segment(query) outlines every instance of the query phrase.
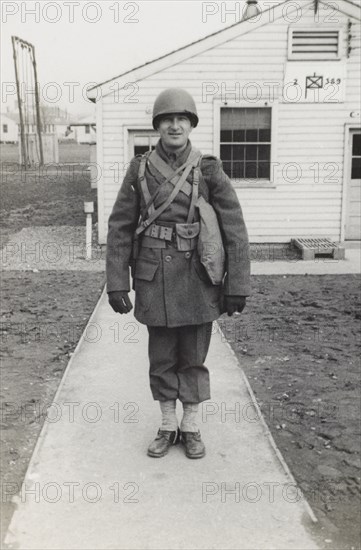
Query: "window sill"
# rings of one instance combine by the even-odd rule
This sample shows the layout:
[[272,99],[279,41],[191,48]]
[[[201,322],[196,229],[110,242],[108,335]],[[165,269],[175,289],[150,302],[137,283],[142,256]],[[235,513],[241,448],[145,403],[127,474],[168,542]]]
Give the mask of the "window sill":
[[253,188],[251,189],[260,188],[275,189],[276,187],[275,183],[272,182],[267,180],[257,180],[253,183],[249,181],[240,182],[239,180],[231,180],[232,183],[234,188]]

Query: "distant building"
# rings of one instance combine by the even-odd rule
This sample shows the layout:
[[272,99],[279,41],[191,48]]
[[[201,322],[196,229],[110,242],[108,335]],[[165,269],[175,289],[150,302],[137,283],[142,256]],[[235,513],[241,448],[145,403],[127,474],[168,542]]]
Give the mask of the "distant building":
[[68,135],[73,137],[80,144],[96,144],[96,124],[94,115],[88,115],[78,119],[78,120],[70,123],[68,127],[68,133],[72,132]]
[[52,124],[55,132],[59,140],[64,140],[73,139],[73,137],[67,134],[67,131],[71,116],[67,111],[68,110],[63,110],[58,107],[45,105],[41,105],[41,120],[43,125],[47,125]]
[[0,143],[18,143],[19,139],[18,130],[18,115],[13,113],[8,112],[6,113],[1,113],[0,132]]

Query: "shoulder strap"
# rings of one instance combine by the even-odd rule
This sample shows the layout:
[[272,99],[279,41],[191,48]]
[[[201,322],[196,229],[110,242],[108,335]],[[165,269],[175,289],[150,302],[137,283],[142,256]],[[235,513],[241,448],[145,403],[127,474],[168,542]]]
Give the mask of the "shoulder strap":
[[150,155],[150,154],[149,150],[148,152],[142,155],[141,161],[139,166],[138,177],[143,195],[145,200],[146,204],[149,204],[149,211],[151,214],[154,210],[154,206],[151,202],[151,197],[146,180],[145,175],[145,171],[146,163]]
[[169,181],[174,182],[176,184],[180,176],[176,176],[172,167],[165,162],[160,156],[156,150],[154,149],[149,156],[149,160],[154,167]]
[[192,194],[190,206],[188,213],[187,219],[187,223],[192,223],[194,218],[195,207],[198,197],[199,186],[200,174],[200,166],[202,158],[202,154],[198,154],[198,160],[197,165],[194,167],[193,178]]
[[193,167],[194,161],[186,166],[182,174],[173,190],[164,203],[159,207],[145,220],[143,220],[136,230],[136,234],[138,235],[144,231],[150,224],[154,222],[156,218],[158,218],[161,213],[170,205],[178,193],[186,179]]
[[[188,171],[186,177],[178,176],[179,173],[185,170],[188,166],[192,167],[197,165],[199,161],[201,154],[197,149],[193,148],[192,149],[185,163],[184,163],[179,167],[175,170],[171,169],[172,171],[169,177],[160,184],[158,188],[154,194],[151,197],[149,191],[144,174],[143,172],[143,178],[140,182],[146,205],[143,212],[142,216],[143,220],[149,209],[149,214],[151,214],[155,211],[154,208],[154,202],[160,191],[165,185],[167,183],[176,176],[179,178],[176,185],[171,194],[172,197],[176,188],[177,190],[174,196],[175,197],[178,192],[183,186],[190,171]],[[182,180],[182,184],[180,188],[178,188],[178,184],[181,178]],[[147,158],[144,163],[144,171],[145,173],[145,166]],[[139,169],[139,178],[141,175]],[[149,157],[150,155],[148,152],[147,154]]]

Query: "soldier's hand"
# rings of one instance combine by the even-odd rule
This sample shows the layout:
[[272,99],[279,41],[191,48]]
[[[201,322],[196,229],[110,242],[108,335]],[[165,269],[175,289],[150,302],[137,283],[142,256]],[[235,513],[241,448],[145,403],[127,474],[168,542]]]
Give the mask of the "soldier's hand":
[[128,295],[128,292],[124,291],[112,291],[108,293],[108,297],[109,303],[113,310],[118,313],[123,314],[128,313],[133,307]]
[[246,297],[244,296],[231,296],[229,295],[224,297],[225,299],[225,309],[227,312],[228,316],[232,316],[233,313],[237,312],[241,313],[244,309],[246,305]]

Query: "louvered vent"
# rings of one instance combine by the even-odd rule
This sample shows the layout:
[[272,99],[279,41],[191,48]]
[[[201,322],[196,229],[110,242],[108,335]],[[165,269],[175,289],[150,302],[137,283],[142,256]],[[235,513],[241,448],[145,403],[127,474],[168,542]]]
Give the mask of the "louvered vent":
[[291,44],[290,53],[293,58],[304,59],[337,59],[339,54],[339,30],[316,30],[312,31],[304,30],[293,30],[291,36]]

